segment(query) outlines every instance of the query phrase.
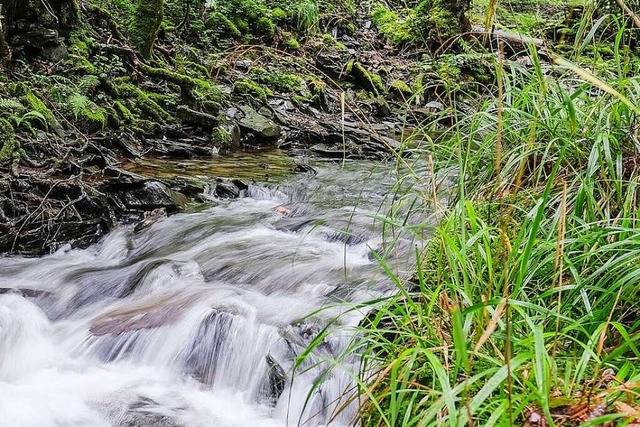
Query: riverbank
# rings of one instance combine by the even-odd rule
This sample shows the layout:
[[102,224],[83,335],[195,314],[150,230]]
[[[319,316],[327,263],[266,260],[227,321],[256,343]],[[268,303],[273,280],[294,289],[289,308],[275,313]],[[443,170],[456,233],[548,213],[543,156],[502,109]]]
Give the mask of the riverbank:
[[[42,15],[38,25],[20,20],[9,36],[11,60],[4,65],[0,90],[0,120],[3,144],[0,153],[0,252],[36,255],[49,252],[66,243],[82,247],[96,241],[119,221],[137,221],[159,208],[170,214],[182,210],[189,200],[198,200],[204,185],[179,180],[151,180],[122,169],[122,162],[145,157],[179,158],[212,157],[229,152],[272,149],[276,147],[299,159],[294,171],[307,171],[305,157],[312,156],[338,160],[349,158],[383,158],[396,155],[399,148],[418,144],[426,137],[420,134],[420,124],[439,118],[445,127],[454,118],[450,93],[481,94],[493,81],[493,55],[473,46],[474,41],[464,49],[450,46],[434,55],[427,52],[407,25],[411,10],[394,11],[377,4],[320,3],[309,10],[309,23],[302,22],[302,3],[273,8],[262,2],[221,2],[212,8],[199,1],[183,9],[179,2],[167,2],[152,57],[146,59],[133,44],[130,14],[134,5],[127,1],[89,1],[80,2],[78,23],[72,29],[50,20],[50,13],[41,6],[29,6]],[[220,196],[235,196],[246,183],[226,181],[220,185]],[[242,10],[251,11],[244,20]]]

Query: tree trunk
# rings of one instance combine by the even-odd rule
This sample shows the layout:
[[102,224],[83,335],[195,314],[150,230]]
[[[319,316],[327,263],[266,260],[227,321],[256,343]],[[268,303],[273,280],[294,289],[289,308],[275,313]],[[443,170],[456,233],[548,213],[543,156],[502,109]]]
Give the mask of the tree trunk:
[[143,58],[147,59],[151,57],[154,42],[155,42],[163,17],[163,0],[136,0],[134,15],[130,27],[130,38]]
[[5,18],[3,12],[3,4],[0,3],[0,64],[7,62],[10,58],[10,51],[6,39],[7,36]]

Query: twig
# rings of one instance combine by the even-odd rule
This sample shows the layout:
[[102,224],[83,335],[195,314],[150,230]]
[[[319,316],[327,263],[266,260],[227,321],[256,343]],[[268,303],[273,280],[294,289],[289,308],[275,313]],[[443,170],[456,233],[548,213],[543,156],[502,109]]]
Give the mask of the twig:
[[634,11],[629,8],[625,3],[624,0],[616,0],[616,2],[620,8],[621,8],[625,15],[626,15],[630,18],[632,22],[634,27],[635,27],[640,30],[640,17],[634,13]]

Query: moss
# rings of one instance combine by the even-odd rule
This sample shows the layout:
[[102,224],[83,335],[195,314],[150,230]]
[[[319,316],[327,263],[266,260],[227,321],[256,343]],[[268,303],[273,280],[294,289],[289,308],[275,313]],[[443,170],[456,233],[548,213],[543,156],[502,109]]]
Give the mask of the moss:
[[81,111],[78,118],[85,126],[87,126],[93,130],[102,129],[106,126],[107,120],[107,115],[105,109],[99,106],[94,103],[91,103]]
[[152,118],[161,122],[170,121],[172,116],[168,113],[146,93],[136,86],[130,83],[122,83],[114,87],[114,92],[117,96],[124,97],[133,98],[133,103],[142,111]]
[[346,73],[349,74],[351,74],[353,70],[354,61],[350,61],[346,63],[344,68]]
[[54,123],[56,123],[55,117],[53,113],[46,105],[42,100],[35,95],[28,89],[25,96],[25,101],[30,108],[43,116],[48,126],[54,126]]
[[380,75],[369,71],[359,62],[356,62],[347,67],[350,73],[355,79],[360,86],[372,92],[377,96],[385,92],[385,87],[382,79]]
[[190,88],[198,88],[207,90],[211,88],[212,84],[206,80],[195,78],[170,70],[166,68],[152,67],[145,64],[140,64],[140,67],[150,76],[157,77],[182,86],[186,86]]
[[408,19],[401,19],[397,13],[389,10],[383,5],[379,4],[374,9],[371,16],[372,23],[378,30],[391,44],[398,45],[406,44],[414,40],[412,35]]
[[215,31],[219,34],[229,36],[235,38],[239,38],[242,34],[241,32],[234,22],[233,22],[226,16],[219,12],[211,12],[208,17],[206,23],[207,28]]
[[24,151],[20,146],[19,142],[15,137],[15,132],[13,126],[6,119],[0,118],[0,163],[13,162],[17,162],[22,158],[27,156]]
[[260,67],[253,67],[250,72],[250,76],[256,81],[266,85],[271,89],[283,92],[296,92],[300,90],[303,79],[295,74],[289,74],[269,71]]
[[404,81],[400,80],[394,80],[390,85],[391,89],[396,93],[402,95],[409,96],[413,93],[411,89]]
[[128,0],[113,0],[114,5],[120,9],[127,12],[131,14],[135,12],[135,8],[132,2]]
[[98,68],[90,61],[86,57],[78,56],[70,56],[68,61],[68,65],[74,70],[83,72],[85,74],[91,75],[95,75],[99,73]]
[[133,16],[130,23],[129,30],[131,40],[137,48],[143,58],[147,59],[151,57],[153,46],[159,29],[162,22],[164,0],[137,0],[135,4]]
[[268,88],[264,87],[252,80],[247,79],[243,80],[235,81],[233,88],[233,92],[241,94],[246,94],[254,96],[266,103],[267,101],[267,97],[273,95],[273,92]]
[[413,92],[418,94],[422,94],[425,91],[424,84],[425,73],[419,73],[414,79],[412,86]]
[[277,22],[280,22],[285,21],[288,19],[288,15],[286,11],[279,7],[275,7],[271,12],[272,19]]
[[326,92],[326,86],[327,86],[325,82],[319,79],[314,79],[309,82],[309,89],[312,95],[317,96],[321,95],[324,96]]
[[223,126],[219,126],[213,129],[212,137],[215,143],[222,147],[229,147],[233,145],[233,137]]
[[276,26],[274,22],[270,18],[266,17],[262,17],[257,20],[256,26],[256,30],[258,35],[268,37],[273,37],[276,32]]
[[292,50],[299,50],[300,48],[300,44],[296,38],[292,36],[290,37],[289,37],[285,40],[284,45],[288,48]]
[[114,103],[114,108],[118,116],[122,119],[129,123],[133,123],[137,120],[136,119],[132,112],[121,102],[116,100]]
[[425,41],[429,45],[433,47],[438,47],[470,29],[470,23],[465,14],[470,8],[471,0],[422,0],[415,9],[415,14],[412,23],[412,29],[415,35]]

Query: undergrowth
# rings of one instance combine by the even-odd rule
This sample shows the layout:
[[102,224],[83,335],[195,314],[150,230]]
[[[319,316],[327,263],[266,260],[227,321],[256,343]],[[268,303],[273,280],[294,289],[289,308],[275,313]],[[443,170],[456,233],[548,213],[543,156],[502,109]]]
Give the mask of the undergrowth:
[[[376,256],[398,291],[393,298],[364,305],[372,310],[359,327],[355,339],[338,360],[330,361],[334,369],[345,368],[340,361],[357,353],[362,359],[359,372],[351,372],[355,387],[344,393],[345,405],[358,405],[361,426],[434,426],[495,425],[554,426],[637,425],[640,421],[640,224],[638,216],[638,183],[640,71],[640,60],[627,52],[624,23],[613,20],[619,25],[609,62],[596,68],[585,53],[589,45],[597,44],[597,25],[577,34],[572,59],[551,55],[551,62],[543,62],[533,46],[527,52],[532,64],[526,66],[500,58],[494,62],[496,81],[491,96],[460,100],[461,87],[443,94],[454,105],[452,125],[444,126],[441,120],[423,124],[398,158],[404,183],[415,182],[412,191],[394,194],[395,206],[383,221],[389,235],[411,234],[416,240],[415,273],[409,278],[395,275],[390,257]],[[447,203],[437,197],[440,187],[434,177],[457,176]],[[427,211],[438,221],[429,239],[424,236],[430,221],[423,221]],[[473,114],[462,112],[475,102]]]

